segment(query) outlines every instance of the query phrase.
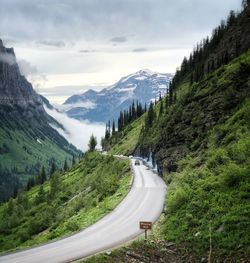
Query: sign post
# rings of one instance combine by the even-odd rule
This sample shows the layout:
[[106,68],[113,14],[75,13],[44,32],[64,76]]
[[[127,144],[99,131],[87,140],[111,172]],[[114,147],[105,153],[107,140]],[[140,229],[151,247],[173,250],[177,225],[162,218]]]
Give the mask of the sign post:
[[147,240],[147,230],[151,230],[152,228],[152,222],[144,221],[140,221],[139,223],[140,229],[145,230],[145,240]]

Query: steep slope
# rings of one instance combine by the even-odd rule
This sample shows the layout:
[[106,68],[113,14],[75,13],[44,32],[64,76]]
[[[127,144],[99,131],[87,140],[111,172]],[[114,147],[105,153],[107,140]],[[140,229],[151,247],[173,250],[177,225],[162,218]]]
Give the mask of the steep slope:
[[34,187],[27,191],[19,192],[16,199],[11,199],[4,204],[0,205],[0,252],[31,246],[35,244],[40,244],[72,233],[88,226],[94,223],[114,208],[125,196],[130,188],[131,176],[129,160],[116,159],[112,156],[104,155],[92,152],[86,154],[80,162],[67,171],[61,173],[55,172],[51,179],[43,184]]
[[[238,16],[230,15],[226,26],[222,29],[223,34],[218,37],[216,45],[212,48],[210,43],[214,43],[214,38],[193,53],[189,61],[185,60],[184,65],[174,78],[169,95],[154,107],[153,112],[149,112],[143,116],[144,122],[133,123],[121,132],[121,138],[110,151],[121,153],[126,146],[126,140],[135,141],[130,147],[129,152],[133,149],[134,154],[147,158],[153,155],[158,168],[168,185],[168,194],[166,200],[166,209],[161,222],[161,234],[167,241],[172,241],[198,255],[209,260],[224,262],[225,258],[230,262],[240,262],[250,258],[249,239],[250,225],[249,221],[250,153],[249,149],[250,141],[250,45],[248,41],[249,19],[250,9],[248,5]],[[230,56],[216,64],[212,70],[204,70],[204,66],[211,54],[216,59],[221,56],[222,46],[229,52]],[[237,49],[237,45],[233,45],[234,49],[230,49],[230,45],[227,41],[235,31],[243,33],[239,39],[232,38],[236,41],[244,42],[241,48]],[[132,136],[138,139],[137,132],[138,126],[143,126],[138,140],[125,137]],[[200,55],[193,61],[193,54]],[[113,144],[112,138],[108,141]],[[163,111],[159,110],[163,107]]]
[[[161,222],[161,232],[167,241],[173,241],[194,253],[206,256],[210,248],[210,235],[212,235],[212,256],[222,258],[226,256],[235,260],[250,257],[249,244],[249,236],[250,226],[249,219],[250,157],[250,90],[249,86],[250,80],[250,50],[227,65],[222,67],[200,82],[190,87],[186,84],[182,85],[177,93],[177,100],[175,104],[167,109],[163,115],[159,118],[159,104],[155,109],[157,117],[151,129],[143,130],[138,140],[137,130],[142,126],[141,119],[137,120],[121,133],[121,137],[109,152],[131,154],[134,148],[134,154],[143,156],[147,158],[151,150],[154,154],[158,168],[168,185],[168,191],[165,215]],[[128,141],[133,142],[128,146]],[[145,120],[146,116],[140,117]]]
[[119,116],[119,112],[127,108],[131,104],[133,100],[139,100],[144,106],[144,103],[148,103],[160,94],[165,95],[169,83],[172,78],[172,74],[163,74],[152,72],[148,70],[142,70],[123,78],[115,84],[98,92],[93,90],[89,90],[81,95],[75,95],[67,99],[64,104],[60,109],[64,110],[71,117],[78,119],[88,119],[89,121],[100,122],[106,122],[109,120],[115,119]]
[[20,73],[13,49],[5,48],[0,39],[0,134],[1,138],[0,143],[0,200],[4,200],[13,194],[14,189],[19,187],[26,182],[27,178],[31,176],[37,175],[40,171],[42,165],[49,169],[52,161],[55,161],[58,166],[61,167],[65,159],[70,159],[75,154],[79,154],[75,147],[71,145],[50,126],[50,124],[58,126],[60,125],[45,112],[41,98],[33,89],[31,84]]

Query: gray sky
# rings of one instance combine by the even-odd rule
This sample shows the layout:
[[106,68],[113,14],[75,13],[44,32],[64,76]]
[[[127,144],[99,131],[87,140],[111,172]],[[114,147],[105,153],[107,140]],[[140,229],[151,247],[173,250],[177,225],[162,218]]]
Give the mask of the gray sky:
[[210,34],[213,28],[219,24],[221,19],[225,19],[231,9],[235,10],[240,9],[241,0],[121,0],[0,0],[0,36],[6,46],[14,46],[22,70],[40,93],[46,94],[48,98],[54,102],[61,102],[69,95],[81,92],[86,89],[92,87],[98,89],[114,83],[121,77],[147,67],[153,71],[168,72],[175,72],[176,67],[180,65],[184,55],[188,56],[194,45],[204,37]]

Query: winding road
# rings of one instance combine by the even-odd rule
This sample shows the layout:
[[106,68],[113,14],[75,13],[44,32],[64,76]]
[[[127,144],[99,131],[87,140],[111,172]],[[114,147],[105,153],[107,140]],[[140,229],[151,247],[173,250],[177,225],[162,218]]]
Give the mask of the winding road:
[[78,233],[63,239],[37,247],[5,255],[0,257],[0,263],[45,263],[70,262],[119,245],[133,239],[143,232],[139,228],[139,221],[155,221],[161,214],[163,207],[166,190],[166,186],[162,179],[150,170],[145,165],[134,165],[134,159],[131,159],[134,172],[134,179],[132,187],[129,193],[124,199],[113,211],[96,223]]

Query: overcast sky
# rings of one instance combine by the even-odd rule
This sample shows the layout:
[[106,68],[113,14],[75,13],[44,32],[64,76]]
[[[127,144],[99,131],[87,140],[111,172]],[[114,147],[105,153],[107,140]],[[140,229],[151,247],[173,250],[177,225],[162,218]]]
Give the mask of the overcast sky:
[[230,10],[240,10],[241,0],[91,0],[0,0],[0,36],[7,47],[13,46],[22,71],[34,85],[37,91],[45,95],[53,102],[61,102],[70,95],[82,92],[89,88],[100,89],[117,81],[123,76],[137,71],[144,68],[148,68],[154,71],[174,73],[177,66],[179,66],[184,56],[188,56],[194,45],[204,37],[210,34],[213,28],[219,24],[221,19],[226,18]]

